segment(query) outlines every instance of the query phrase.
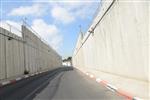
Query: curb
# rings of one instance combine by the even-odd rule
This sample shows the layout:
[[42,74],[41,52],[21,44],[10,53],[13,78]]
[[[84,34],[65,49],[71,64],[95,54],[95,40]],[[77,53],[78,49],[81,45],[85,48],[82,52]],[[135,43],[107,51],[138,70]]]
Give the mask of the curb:
[[61,68],[57,68],[55,69],[49,70],[45,70],[38,72],[33,73],[26,75],[20,76],[22,77],[17,77],[14,79],[7,80],[0,82],[0,88],[4,87],[5,86],[10,84],[14,84],[23,79],[27,79],[27,78],[35,76],[46,72],[52,71],[61,70]]
[[103,80],[99,78],[97,78],[92,74],[88,72],[84,72],[78,69],[80,71],[86,75],[90,78],[97,82],[98,83],[99,83],[104,86],[111,91],[117,93],[117,94],[122,96],[126,98],[128,100],[143,100],[143,99],[136,97],[129,93],[125,91],[114,86],[110,84],[108,84],[110,83],[105,80]]
[[0,88],[10,84],[15,84],[16,82],[21,80],[24,79],[34,76],[38,75],[42,73],[46,72],[48,71],[43,71],[39,72],[33,73],[29,75],[25,75],[21,77],[18,77],[14,79],[1,82],[0,83]]

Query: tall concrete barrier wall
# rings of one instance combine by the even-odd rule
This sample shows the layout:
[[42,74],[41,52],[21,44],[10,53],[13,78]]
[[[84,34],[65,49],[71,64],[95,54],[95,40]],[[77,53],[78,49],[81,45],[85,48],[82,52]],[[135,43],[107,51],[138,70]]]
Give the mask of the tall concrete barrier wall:
[[38,38],[34,33],[24,26],[22,28],[23,36],[24,41],[25,39],[25,47],[24,45],[25,53],[25,66],[26,70],[30,71],[31,72],[36,72],[42,70],[53,69],[57,67],[60,67],[61,65],[61,58],[53,49]]
[[20,75],[24,73],[24,64],[23,47],[23,39],[2,28],[0,28],[0,79],[4,79],[15,76]]
[[131,1],[115,0],[105,1],[103,0],[101,9],[98,14],[96,18],[94,19],[92,24],[88,31],[82,39],[80,34],[73,56],[73,65],[78,68],[82,70],[90,72],[103,79],[109,81],[120,88],[122,88],[134,95],[141,97],[148,100],[149,94],[148,88],[149,84],[149,65],[148,61],[149,39],[149,12],[150,14],[149,7],[149,3],[145,1],[139,1],[135,0]]
[[56,51],[46,44],[38,37],[34,33],[24,26],[22,26],[22,29],[23,37],[20,37],[0,27],[0,80],[4,80],[8,78],[15,77],[19,76],[24,74],[24,71],[28,71],[30,73],[28,74],[34,73],[40,71],[51,70],[55,68],[60,67],[62,63],[61,56],[58,55]]

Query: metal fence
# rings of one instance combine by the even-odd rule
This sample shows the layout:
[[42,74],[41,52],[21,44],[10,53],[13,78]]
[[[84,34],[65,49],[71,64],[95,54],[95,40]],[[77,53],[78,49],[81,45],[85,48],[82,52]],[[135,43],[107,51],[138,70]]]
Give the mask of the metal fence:
[[[45,70],[50,70],[55,68],[61,66],[61,56],[60,56],[49,46],[42,41],[31,29],[27,28],[27,26],[22,26],[22,27],[21,31],[16,28],[13,27],[13,26],[6,23],[4,24],[1,23],[0,30],[0,79],[4,79],[21,75],[23,75],[25,71],[29,72],[30,73],[34,73],[38,71]],[[19,34],[21,34],[21,37],[17,36]],[[15,35],[16,33],[17,35]]]

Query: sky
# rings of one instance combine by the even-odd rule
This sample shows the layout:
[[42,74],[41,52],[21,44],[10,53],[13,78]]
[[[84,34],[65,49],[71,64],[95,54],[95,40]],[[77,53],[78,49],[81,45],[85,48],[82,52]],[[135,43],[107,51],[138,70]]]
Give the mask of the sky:
[[[23,24],[23,20],[31,27],[49,44],[64,58],[67,58],[68,56],[72,56],[77,40],[78,36],[80,32],[80,26],[83,33],[85,33],[88,29],[95,15],[96,11],[100,5],[100,0],[0,0],[0,12],[1,16],[0,17],[0,21],[1,25],[6,26],[4,27],[8,26],[3,24],[7,23],[15,27],[20,30],[21,30],[21,25]],[[19,33],[15,32],[18,36],[22,35],[18,32]]]

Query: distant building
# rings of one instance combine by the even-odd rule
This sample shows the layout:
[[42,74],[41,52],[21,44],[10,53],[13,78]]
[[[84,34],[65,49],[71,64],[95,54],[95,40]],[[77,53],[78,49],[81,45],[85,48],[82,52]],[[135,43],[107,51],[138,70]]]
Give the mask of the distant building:
[[72,57],[68,57],[68,58],[63,60],[62,65],[65,66],[72,66]]

